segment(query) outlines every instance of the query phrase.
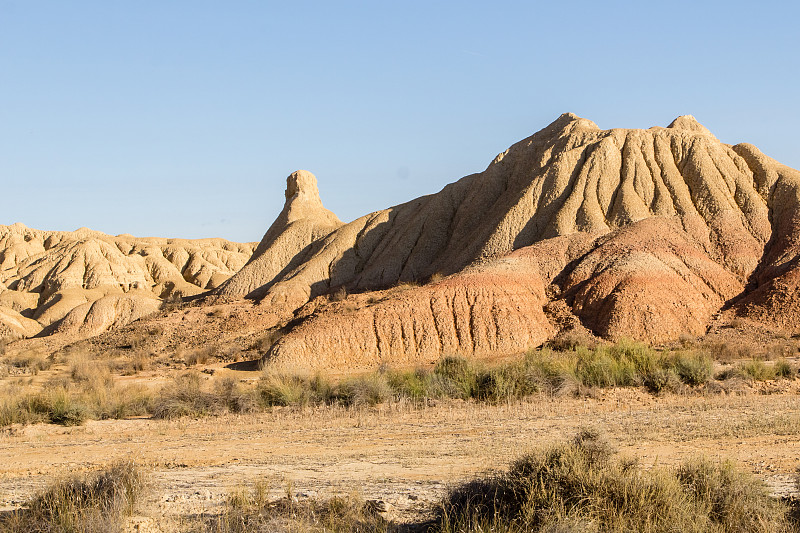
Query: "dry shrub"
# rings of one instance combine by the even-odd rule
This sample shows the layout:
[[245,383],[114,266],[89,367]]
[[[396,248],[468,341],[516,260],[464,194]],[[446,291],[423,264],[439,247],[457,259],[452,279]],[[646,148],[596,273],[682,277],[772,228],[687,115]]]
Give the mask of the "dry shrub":
[[82,532],[91,533],[122,532],[125,525],[125,517],[132,514],[145,488],[145,479],[143,474],[133,462],[123,460],[102,471],[71,477],[55,483],[29,501],[24,509],[0,515],[0,529],[9,533],[48,532]]
[[579,347],[585,347],[593,350],[597,345],[597,341],[591,333],[582,328],[574,328],[561,332],[547,343],[547,347],[553,350],[562,352],[575,350]]
[[797,351],[797,347],[796,343],[789,341],[784,341],[771,344],[772,345],[767,346],[764,356],[765,360],[774,360],[793,356]]
[[128,357],[124,357],[116,360],[110,363],[110,368],[115,372],[125,376],[135,375],[139,373],[151,369],[154,354],[143,350],[138,350]]
[[378,373],[349,379],[339,384],[332,394],[342,405],[359,407],[364,406],[371,406],[385,402],[393,397],[393,391],[385,375]]
[[730,328],[737,329],[742,329],[746,327],[748,322],[744,319],[740,317],[734,317],[728,324],[729,329]]
[[340,286],[331,292],[329,296],[330,301],[335,302],[339,302],[345,300],[347,297],[347,291],[344,286]]
[[73,381],[77,383],[82,383],[92,388],[112,387],[113,383],[113,378],[111,374],[110,365],[108,362],[91,359],[87,354],[76,354],[71,356],[70,375]]
[[338,400],[336,388],[326,377],[319,373],[309,378],[308,376],[267,370],[257,386],[257,391],[263,405],[268,406],[278,405],[283,406],[305,406],[311,404],[329,404],[334,403]]
[[220,413],[225,407],[219,396],[203,390],[201,374],[195,372],[190,372],[175,378],[171,384],[165,386],[153,400],[151,411],[153,417],[159,419],[172,419],[187,416],[197,417]]
[[696,342],[696,336],[686,333],[681,333],[678,338],[678,341],[682,348],[687,348],[692,347]]
[[73,385],[66,379],[54,379],[46,382],[42,390],[34,392],[27,391],[21,386],[16,386],[9,389],[0,397],[0,427],[16,423],[24,424],[47,422],[68,426],[80,425],[89,419],[121,418],[146,414],[150,407],[151,395],[147,388],[141,385],[122,387],[100,381],[87,381],[77,386]]
[[706,344],[704,347],[713,360],[723,363],[731,363],[737,360],[746,359],[752,359],[754,355],[752,348],[748,345],[742,344],[723,342]]
[[507,472],[470,481],[455,488],[444,500],[436,518],[429,526],[429,531],[445,532],[529,532],[581,531],[610,532],[646,531],[651,533],[686,532],[753,533],[791,531],[786,507],[769,496],[762,482],[751,476],[737,471],[732,465],[695,461],[674,470],[641,468],[635,462],[615,457],[613,450],[595,431],[583,431],[574,440],[526,456],[513,463]]
[[252,392],[247,392],[243,391],[238,380],[232,377],[226,377],[214,382],[214,389],[215,393],[220,399],[222,404],[224,404],[230,412],[237,413],[248,413],[258,411],[258,403],[256,394]]
[[48,370],[54,362],[53,358],[47,356],[35,350],[28,350],[10,357],[5,362],[12,367],[23,370],[27,373],[35,375],[44,370]]
[[376,533],[386,533],[390,531],[401,531],[381,517],[376,511],[375,502],[366,501],[358,495],[338,496],[326,500],[308,499],[300,500],[289,493],[284,497],[271,501],[268,498],[268,486],[262,482],[257,482],[252,488],[242,487],[235,489],[229,497],[221,513],[210,517],[198,517],[191,530],[216,533],[293,532],[325,533],[329,532]]
[[183,300],[179,293],[173,292],[163,297],[161,302],[160,309],[165,312],[169,312],[174,311],[181,308]]
[[185,365],[188,366],[194,366],[199,364],[203,365],[208,363],[211,360],[214,349],[210,347],[205,347],[192,350],[183,356]]
[[313,392],[308,380],[301,376],[277,372],[267,372],[260,381],[257,388],[261,399],[264,405],[269,406],[277,405],[284,406],[302,406],[307,405],[313,401]]
[[257,339],[249,349],[254,349],[261,355],[266,354],[273,344],[279,340],[283,336],[283,332],[277,328],[268,331],[262,336]]
[[429,278],[428,283],[436,283],[444,279],[445,276],[440,272],[434,272]]

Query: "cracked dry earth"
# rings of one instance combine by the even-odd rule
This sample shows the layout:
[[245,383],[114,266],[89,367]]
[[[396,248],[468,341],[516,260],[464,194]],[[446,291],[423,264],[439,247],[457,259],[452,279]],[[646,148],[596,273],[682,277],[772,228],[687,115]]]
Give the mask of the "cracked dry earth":
[[218,511],[231,490],[265,479],[276,499],[289,491],[300,498],[352,493],[389,503],[388,517],[403,521],[421,518],[453,484],[492,469],[504,469],[508,463],[529,450],[572,437],[580,427],[601,428],[624,455],[637,458],[643,466],[670,465],[701,455],[716,459],[731,459],[766,482],[775,495],[795,494],[795,474],[800,464],[800,383],[794,381],[770,391],[748,392],[742,395],[671,395],[656,397],[634,389],[605,390],[590,398],[535,397],[523,402],[491,405],[451,401],[420,408],[398,404],[363,410],[329,408],[297,410],[280,408],[269,413],[164,421],[141,419],[88,422],[85,426],[71,428],[49,425],[6,428],[0,435],[0,508],[10,509],[18,506],[35,491],[59,476],[99,467],[119,459],[133,458],[150,472],[152,491],[141,514],[159,525],[188,515]]

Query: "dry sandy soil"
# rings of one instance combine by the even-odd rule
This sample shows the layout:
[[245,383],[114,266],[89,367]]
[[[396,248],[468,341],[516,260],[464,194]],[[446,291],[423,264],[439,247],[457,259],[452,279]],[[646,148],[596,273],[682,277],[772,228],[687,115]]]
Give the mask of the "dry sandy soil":
[[151,472],[152,494],[139,521],[166,524],[191,514],[218,510],[231,490],[265,479],[276,497],[291,492],[301,498],[357,492],[365,498],[388,502],[390,518],[410,520],[429,509],[451,484],[491,469],[500,469],[525,452],[572,436],[582,427],[601,428],[624,455],[638,458],[641,465],[672,465],[699,455],[717,459],[732,459],[767,482],[774,493],[784,495],[796,492],[794,481],[800,460],[800,382],[780,381],[740,395],[704,394],[654,396],[637,389],[604,390],[588,398],[535,397],[525,401],[495,406],[461,401],[447,401],[424,407],[396,404],[359,410],[330,407],[311,409],[276,408],[268,413],[167,421],[140,419],[92,421],[78,428],[44,425],[4,428],[0,434],[0,508],[15,508],[37,489],[63,474],[93,469],[119,459],[133,458]]

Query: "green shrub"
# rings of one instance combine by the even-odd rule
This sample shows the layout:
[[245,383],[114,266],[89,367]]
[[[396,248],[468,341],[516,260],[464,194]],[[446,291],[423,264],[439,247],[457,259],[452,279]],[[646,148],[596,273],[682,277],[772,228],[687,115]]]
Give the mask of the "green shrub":
[[387,375],[389,385],[398,397],[404,397],[416,401],[421,400],[430,396],[429,386],[430,380],[430,372],[423,369],[418,369],[414,371],[398,372],[389,372]]
[[431,378],[431,386],[434,394],[444,397],[468,399],[476,395],[478,388],[478,379],[477,370],[473,362],[461,356],[445,356],[439,360],[434,368]]
[[740,370],[746,375],[757,381],[765,381],[775,379],[776,376],[775,367],[766,365],[762,360],[752,360],[739,365]]
[[777,377],[781,378],[792,379],[796,377],[798,372],[796,368],[784,358],[781,358],[776,361],[774,365],[774,372]]
[[702,352],[677,352],[669,359],[664,363],[674,370],[682,382],[694,386],[705,384],[711,378],[713,370],[713,362],[709,356]]

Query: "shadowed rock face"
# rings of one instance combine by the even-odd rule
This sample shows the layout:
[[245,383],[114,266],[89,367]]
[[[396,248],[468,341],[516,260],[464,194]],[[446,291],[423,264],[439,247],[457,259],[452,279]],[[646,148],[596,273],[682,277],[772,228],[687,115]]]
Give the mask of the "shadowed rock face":
[[0,227],[0,337],[19,338],[55,332],[90,336],[137,319],[158,309],[163,297],[194,295],[216,287],[242,267],[252,253],[253,245],[233,243],[220,239],[185,240],[179,239],[136,238],[122,235],[115,237],[83,228],[74,232],[50,232],[30,229],[21,224]]
[[[794,301],[798,288],[796,268],[800,238],[800,174],[768,158],[750,145],[725,146],[691,116],[678,117],[668,128],[600,130],[594,123],[567,113],[544,129],[499,154],[484,172],[468,176],[434,194],[364,216],[354,222],[298,240],[307,246],[290,260],[279,258],[285,269],[270,268],[263,277],[250,276],[245,290],[233,291],[233,277],[224,294],[259,295],[262,304],[287,316],[316,296],[342,286],[353,292],[387,289],[400,282],[424,281],[434,274],[448,275],[445,281],[396,294],[389,290],[381,303],[343,313],[341,309],[320,310],[274,345],[267,357],[275,364],[310,366],[375,365],[388,361],[427,361],[449,352],[482,355],[498,351],[521,351],[544,341],[556,330],[543,311],[545,290],[564,302],[581,322],[598,334],[612,338],[626,336],[657,342],[675,339],[682,333],[703,334],[713,316],[727,303],[743,295],[740,312],[781,322],[780,313],[765,301]],[[471,325],[443,330],[437,325],[458,322],[455,315]],[[433,306],[431,302],[456,302],[461,297],[471,304]],[[263,263],[271,261],[269,248],[261,246]],[[316,201],[312,218],[325,212]]]

